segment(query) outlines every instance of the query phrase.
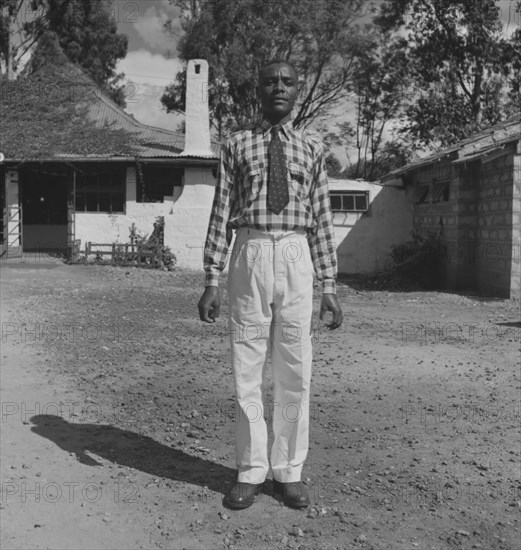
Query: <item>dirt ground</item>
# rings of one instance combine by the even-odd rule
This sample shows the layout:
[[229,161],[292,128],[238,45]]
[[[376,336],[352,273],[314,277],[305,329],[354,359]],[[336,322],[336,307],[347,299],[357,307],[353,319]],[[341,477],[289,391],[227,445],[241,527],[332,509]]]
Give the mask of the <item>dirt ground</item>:
[[[520,303],[440,292],[366,290],[343,284],[338,292],[345,314],[344,326],[332,332],[318,321],[318,291],[315,296],[314,357],[311,415],[310,452],[303,473],[313,504],[305,511],[287,509],[272,495],[270,483],[253,507],[237,512],[222,508],[222,496],[234,477],[234,406],[226,319],[226,293],[219,324],[204,327],[197,317],[196,306],[202,290],[202,273],[93,266],[68,266],[48,259],[1,265],[2,312],[1,541],[2,549],[275,548],[327,549],[342,548],[386,549],[516,549],[520,547]],[[267,385],[266,412],[269,421],[271,396]]]

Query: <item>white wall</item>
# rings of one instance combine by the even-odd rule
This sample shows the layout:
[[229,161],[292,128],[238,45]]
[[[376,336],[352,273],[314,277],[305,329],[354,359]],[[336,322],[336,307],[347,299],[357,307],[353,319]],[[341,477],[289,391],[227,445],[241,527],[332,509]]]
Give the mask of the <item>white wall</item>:
[[338,190],[351,191],[369,191],[369,211],[365,213],[334,213],[334,226],[337,245],[337,254],[339,265],[339,273],[356,274],[370,273],[383,269],[390,258],[391,246],[410,240],[412,227],[412,206],[405,196],[404,190],[392,185],[385,185],[355,180],[329,180],[330,191]]
[[215,189],[215,179],[212,174],[212,168],[194,167],[186,167],[185,172],[185,182],[182,193],[174,205],[170,216],[165,217],[165,244],[171,247],[172,251],[176,254],[179,266],[203,270],[203,251]]
[[202,270],[202,253],[214,194],[215,182],[211,167],[185,167],[184,187],[175,187],[175,196],[165,199],[164,203],[136,203],[136,176],[134,167],[128,167],[127,172],[126,193],[126,210],[124,214],[88,213],[76,213],[76,239],[81,239],[81,247],[83,251],[86,242],[101,243],[128,243],[130,239],[130,228],[133,222],[139,233],[150,236],[153,230],[153,225],[157,216],[165,216],[165,245],[170,247],[177,257],[178,266]]
[[[165,216],[165,243],[177,256],[178,266],[203,271],[203,251],[215,187],[215,179],[212,175],[211,167],[185,167],[184,187],[176,188],[176,196],[165,199],[165,203],[136,203],[136,170],[130,166],[127,170],[127,197],[126,214],[76,213],[76,238],[81,240],[82,250],[87,241],[103,243],[129,243],[130,227],[134,222],[139,233],[151,235],[156,216]],[[404,191],[396,186],[349,180],[329,180],[329,190],[369,191],[370,208],[368,213],[334,213],[334,225],[340,273],[370,273],[384,268],[389,259],[391,246],[410,240],[412,225],[412,204],[406,199]]]

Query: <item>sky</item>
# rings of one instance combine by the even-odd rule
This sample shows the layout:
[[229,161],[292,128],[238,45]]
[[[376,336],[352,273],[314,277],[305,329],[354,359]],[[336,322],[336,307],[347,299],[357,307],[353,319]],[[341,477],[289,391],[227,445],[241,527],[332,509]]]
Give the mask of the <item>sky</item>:
[[[176,131],[178,125],[183,119],[181,115],[168,114],[162,108],[160,98],[166,86],[174,81],[176,73],[183,68],[183,64],[176,56],[176,49],[181,30],[178,24],[179,34],[166,33],[163,28],[164,22],[171,18],[178,22],[179,10],[170,4],[168,0],[109,0],[119,33],[128,35],[128,51],[126,57],[118,62],[115,70],[126,75],[124,80],[127,105],[126,111],[143,123]],[[21,30],[23,23],[33,22],[42,10],[35,10],[31,5],[30,0],[25,0],[18,14],[17,30],[12,39],[15,45],[19,45],[22,39]],[[30,50],[21,59],[19,66],[20,71],[30,59],[32,51]],[[3,64],[0,70],[5,71]]]
[[[182,32],[179,20],[179,9],[167,0],[110,0],[114,17],[117,23],[119,33],[125,34],[128,38],[128,51],[126,57],[117,63],[116,71],[124,74],[125,92],[127,104],[126,111],[143,123],[171,130],[176,130],[184,115],[166,113],[160,101],[165,88],[175,80],[175,76],[183,67],[183,62],[176,57],[178,42]],[[504,33],[511,34],[521,23],[521,16],[515,12],[516,0],[499,0],[500,16],[504,26]],[[330,121],[337,121],[344,113],[348,113],[344,118],[352,120],[352,112],[348,114],[349,106],[344,105],[336,107]],[[169,19],[173,20],[174,33],[165,31],[164,24]],[[24,20],[31,17],[31,8],[27,8],[20,16]],[[265,2],[278,0],[257,0]],[[25,62],[31,56],[28,52]],[[384,0],[371,0],[377,2]]]
[[[160,102],[160,98],[166,86],[174,81],[176,73],[183,68],[183,64],[176,56],[176,47],[182,31],[179,22],[179,10],[167,0],[112,0],[112,7],[119,31],[128,36],[128,52],[126,57],[118,62],[116,71],[125,73],[127,111],[135,116],[137,120],[146,124],[172,130],[176,130],[183,119],[182,115],[167,114]],[[520,25],[520,15],[515,13],[515,0],[501,0],[499,4],[505,33],[510,34]],[[168,18],[178,22],[174,33],[166,32],[163,27]],[[332,119],[337,121],[342,115],[338,107]],[[348,159],[340,158],[343,163]],[[352,113],[345,117],[352,118]],[[347,112],[344,105],[343,113]]]
[[125,92],[127,104],[126,111],[134,115],[136,119],[143,123],[175,131],[183,116],[166,113],[159,100],[166,86],[173,82],[178,71],[183,68],[183,64],[176,56],[176,49],[181,30],[178,24],[179,34],[173,34],[165,31],[163,25],[169,19],[178,20],[179,10],[170,4],[168,0],[113,0],[112,7],[118,27],[118,32],[128,36],[128,51],[126,57],[118,62],[115,71],[125,73]]

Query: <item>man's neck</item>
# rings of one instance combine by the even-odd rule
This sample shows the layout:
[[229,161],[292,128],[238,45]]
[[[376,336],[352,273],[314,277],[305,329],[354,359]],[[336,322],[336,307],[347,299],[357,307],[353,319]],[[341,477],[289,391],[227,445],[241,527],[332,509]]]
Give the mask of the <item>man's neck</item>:
[[262,117],[267,121],[273,126],[281,124],[283,124],[290,121],[291,119],[291,113],[282,118],[274,118],[267,116]]

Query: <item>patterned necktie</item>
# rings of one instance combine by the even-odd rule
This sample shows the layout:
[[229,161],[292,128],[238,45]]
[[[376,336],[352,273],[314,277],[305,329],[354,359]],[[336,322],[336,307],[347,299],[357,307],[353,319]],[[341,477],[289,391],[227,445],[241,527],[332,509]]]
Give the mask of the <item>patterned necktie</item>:
[[268,209],[274,213],[279,214],[289,202],[289,197],[285,158],[283,146],[279,133],[281,129],[281,125],[276,125],[271,128],[271,133],[272,137],[268,148],[269,168],[269,179],[267,203]]

